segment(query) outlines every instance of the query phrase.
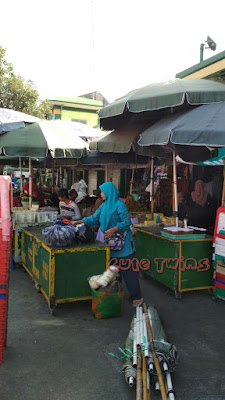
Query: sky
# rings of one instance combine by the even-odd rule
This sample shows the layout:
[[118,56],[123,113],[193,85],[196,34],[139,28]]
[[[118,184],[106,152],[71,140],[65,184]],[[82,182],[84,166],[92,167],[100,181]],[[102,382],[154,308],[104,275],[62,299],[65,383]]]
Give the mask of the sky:
[[110,102],[136,88],[155,82],[160,82],[175,78],[176,74],[198,63],[200,59],[200,44],[205,42],[209,35],[217,44],[217,50],[204,49],[204,60],[225,50],[224,18],[225,12],[225,2],[221,0],[190,0],[186,3],[179,0],[115,0],[111,1],[107,0],[1,0],[0,45],[6,48],[6,60],[12,63],[15,72],[25,79],[33,81],[42,100],[58,97],[75,97],[96,90],[100,91]]

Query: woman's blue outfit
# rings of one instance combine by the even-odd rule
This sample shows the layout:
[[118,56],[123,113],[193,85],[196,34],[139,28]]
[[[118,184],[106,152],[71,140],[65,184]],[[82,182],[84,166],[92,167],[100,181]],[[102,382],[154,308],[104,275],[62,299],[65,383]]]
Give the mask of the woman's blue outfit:
[[141,299],[141,294],[137,272],[133,270],[132,265],[128,269],[124,269],[125,265],[135,256],[133,254],[135,250],[133,239],[130,227],[131,223],[127,207],[118,197],[118,191],[115,185],[111,182],[107,182],[99,186],[106,198],[103,204],[98,208],[94,214],[89,217],[83,218],[83,222],[87,225],[91,226],[92,225],[100,224],[100,229],[104,234],[106,230],[117,226],[118,230],[117,233],[122,233],[126,232],[124,247],[119,251],[110,251],[110,259],[117,258],[118,260],[117,266],[120,259],[123,259],[123,269],[119,269],[127,288],[131,296],[132,300],[136,300]]

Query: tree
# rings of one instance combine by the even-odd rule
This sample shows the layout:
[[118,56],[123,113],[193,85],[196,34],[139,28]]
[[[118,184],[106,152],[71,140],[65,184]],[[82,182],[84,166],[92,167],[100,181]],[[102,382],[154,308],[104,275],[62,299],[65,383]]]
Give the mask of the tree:
[[19,111],[42,118],[50,119],[49,118],[51,115],[51,109],[48,100],[41,101],[38,92],[35,87],[33,82],[30,80],[26,82],[24,80],[21,76],[14,73],[12,64],[8,62],[5,57],[6,55],[6,50],[0,46],[0,108],[6,108],[13,109]]

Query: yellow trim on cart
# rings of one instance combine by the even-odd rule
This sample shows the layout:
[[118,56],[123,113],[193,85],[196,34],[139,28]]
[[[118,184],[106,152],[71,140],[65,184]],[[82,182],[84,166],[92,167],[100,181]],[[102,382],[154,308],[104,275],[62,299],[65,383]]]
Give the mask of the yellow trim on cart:
[[201,287],[189,288],[181,289],[180,292],[183,292],[195,290],[207,289],[211,289],[214,287],[212,286],[207,286],[205,287]]
[[28,236],[34,236],[26,230],[27,229],[22,228],[21,231],[23,230]]
[[55,300],[55,302],[56,304],[70,302],[74,302],[84,300],[91,300],[92,298],[92,296],[85,296],[87,297],[71,298],[59,299]]
[[83,247],[73,248],[67,248],[60,250],[62,249],[57,250],[53,250],[51,254],[62,253],[69,252],[67,253],[79,252],[92,251],[105,250],[109,248],[107,247],[101,247],[98,246],[94,247],[87,247],[81,248]]
[[[31,277],[33,281],[34,282],[38,285],[40,284],[35,280],[33,276],[25,265],[22,263],[23,268],[24,268]],[[46,299],[49,304],[49,298],[48,296],[42,288],[40,285],[40,290]]]
[[178,276],[178,291],[180,291],[181,285],[181,263],[182,247],[182,243],[180,240],[179,245],[179,261]]
[[174,243],[185,242],[196,242],[207,241],[211,241],[214,239],[212,238],[194,239],[173,239],[165,237],[159,234],[159,233],[157,234],[153,232],[149,232],[138,228],[135,228],[136,230],[146,234],[155,236],[161,238],[161,239],[170,241]]
[[106,270],[109,266],[110,262],[110,248],[108,247],[104,248],[106,249]]
[[53,254],[51,253],[50,269],[49,274],[49,291],[50,297],[54,297],[55,278],[55,258]]

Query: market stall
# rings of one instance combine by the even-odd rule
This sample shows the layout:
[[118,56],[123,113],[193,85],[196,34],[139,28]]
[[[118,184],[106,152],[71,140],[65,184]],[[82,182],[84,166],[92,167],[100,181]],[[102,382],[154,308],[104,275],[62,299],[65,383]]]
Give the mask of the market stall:
[[[156,155],[156,152],[165,151],[172,155],[173,165],[173,211],[175,235],[165,237],[166,230],[157,227],[157,219],[151,221],[145,220],[142,226],[137,226],[136,249],[139,262],[144,258],[152,266],[144,272],[156,278],[168,287],[172,288],[178,294],[185,290],[212,288],[212,237],[201,236],[189,228],[183,232],[178,220],[179,215],[178,210],[176,160],[176,155],[181,156],[186,161],[194,162],[204,160],[214,156],[212,149],[222,147],[224,143],[224,109],[225,105],[224,98],[224,86],[216,85],[209,81],[195,80],[183,81],[177,80],[161,84],[150,85],[130,93],[104,108],[99,112],[101,125],[106,129],[115,129],[115,134],[120,130],[129,130],[140,124],[140,138],[135,137],[135,130],[132,137],[127,133],[127,140],[139,154]],[[117,148],[110,139],[111,133],[108,137],[98,140],[98,150],[103,152],[112,151],[117,151],[121,140],[117,141]],[[174,263],[158,272],[156,258],[161,259],[161,265],[167,265],[174,258]],[[207,265],[200,266],[203,259]],[[165,109],[166,118],[161,118]],[[143,129],[143,125],[148,123],[148,128]],[[189,107],[188,103],[193,105],[198,107]],[[218,103],[218,93],[221,97]]]
[[42,233],[43,227],[22,228],[21,239],[21,245],[22,265],[34,281],[37,289],[42,292],[47,301],[51,313],[54,314],[56,305],[60,303],[71,302],[91,299],[91,291],[88,282],[88,278],[95,274],[100,274],[106,269],[109,264],[110,256],[109,249],[106,245],[96,241],[91,244],[75,244],[71,246],[62,248],[58,247],[52,247],[47,244]]
[[212,246],[212,237],[202,234],[194,234],[189,238],[185,235],[177,235],[177,238],[171,239],[167,237],[163,236],[163,228],[159,226],[143,226],[139,228],[136,226],[136,258],[138,259],[140,267],[146,275],[151,277],[160,282],[167,287],[174,290],[176,296],[180,298],[182,292],[203,289],[211,289],[213,284]]

